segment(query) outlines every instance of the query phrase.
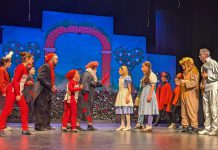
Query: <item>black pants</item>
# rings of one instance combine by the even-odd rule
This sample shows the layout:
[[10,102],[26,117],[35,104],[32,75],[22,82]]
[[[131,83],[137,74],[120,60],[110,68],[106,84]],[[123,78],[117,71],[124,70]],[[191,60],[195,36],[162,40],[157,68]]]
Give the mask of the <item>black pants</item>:
[[161,118],[162,114],[163,116],[164,110],[159,110],[159,115],[156,116],[155,120],[152,121],[154,121],[154,125],[158,125],[159,121],[160,123]]
[[171,123],[178,123],[178,120],[181,120],[181,106],[172,106],[173,108],[172,107],[172,112]]
[[52,93],[46,90],[42,90],[38,96],[35,100],[34,105],[34,112],[35,124],[35,128],[45,128],[49,126],[50,126],[51,119],[52,103],[51,99],[52,97]]
[[33,101],[31,101],[27,102],[27,103],[29,111],[29,116],[28,114],[29,119],[28,117],[29,123],[32,123],[34,119],[33,114]]

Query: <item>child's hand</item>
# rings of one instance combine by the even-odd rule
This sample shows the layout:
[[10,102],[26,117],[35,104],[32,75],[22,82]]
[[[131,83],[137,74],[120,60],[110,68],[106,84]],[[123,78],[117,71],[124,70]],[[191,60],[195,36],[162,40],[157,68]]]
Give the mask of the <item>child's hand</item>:
[[129,96],[127,96],[126,99],[126,103],[127,105],[130,101]]
[[185,80],[180,80],[180,82],[183,86],[185,84]]
[[80,86],[80,87],[82,90],[84,86],[83,85],[82,83]]
[[147,102],[151,102],[152,98],[152,96],[150,95],[148,95]]
[[21,96],[17,95],[19,96],[16,96],[16,100],[19,101],[21,100]]

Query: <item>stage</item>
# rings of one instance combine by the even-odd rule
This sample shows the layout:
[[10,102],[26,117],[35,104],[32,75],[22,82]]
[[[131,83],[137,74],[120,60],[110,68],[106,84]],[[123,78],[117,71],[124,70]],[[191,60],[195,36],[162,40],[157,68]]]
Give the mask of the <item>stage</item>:
[[[72,150],[79,149],[93,150],[91,149],[106,150],[111,150],[115,149],[120,150],[136,150],[140,149],[159,150],[181,150],[188,149],[193,150],[198,149],[217,150],[218,144],[217,140],[217,136],[208,136],[192,135],[183,133],[179,133],[175,130],[164,127],[154,127],[153,132],[151,133],[142,133],[138,130],[126,131],[118,131],[114,130],[119,126],[119,124],[107,123],[96,123],[95,126],[98,130],[96,131],[85,131],[78,133],[65,133],[61,131],[61,124],[57,123],[51,124],[57,129],[52,131],[35,132],[33,129],[33,124],[30,124],[30,130],[34,132],[36,135],[26,136],[22,136],[21,133],[20,124],[14,123],[9,123],[7,126],[12,127],[13,131],[6,131],[6,137],[1,137],[0,140],[1,150],[26,150],[30,149],[32,150],[39,149],[45,150],[49,149],[66,150],[70,149]],[[81,127],[86,128],[85,124]]]

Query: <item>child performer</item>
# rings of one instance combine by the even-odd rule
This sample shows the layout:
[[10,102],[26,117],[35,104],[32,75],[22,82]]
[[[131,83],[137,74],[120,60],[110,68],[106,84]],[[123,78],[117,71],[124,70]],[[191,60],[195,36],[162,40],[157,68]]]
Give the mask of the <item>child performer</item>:
[[[115,104],[116,110],[116,114],[120,114],[121,116],[121,123],[120,127],[115,130],[119,130],[117,131],[121,130],[128,131],[131,129],[130,120],[130,114],[133,114],[133,103],[131,93],[131,82],[132,82],[131,78],[128,74],[128,70],[126,66],[121,66],[119,69],[120,78],[119,79],[119,92],[118,92]],[[125,127],[125,117],[126,115],[126,120],[127,124]]]
[[66,132],[70,132],[69,131],[67,128],[67,123],[69,122],[69,118],[70,118],[71,128],[72,129],[71,132],[76,133],[80,130],[78,130],[76,129],[77,115],[77,103],[79,92],[83,87],[83,85],[79,85],[80,76],[78,71],[76,70],[70,70],[66,75],[66,77],[68,80],[69,81],[67,85],[67,93],[65,97],[64,104],[64,111],[62,119],[62,131]]
[[15,102],[17,102],[18,105],[20,109],[21,116],[22,130],[22,134],[25,135],[29,135],[33,134],[28,130],[28,106],[27,106],[22,90],[23,92],[24,84],[26,83],[26,79],[28,74],[27,67],[28,65],[32,65],[34,61],[33,57],[30,53],[26,52],[20,52],[20,55],[22,59],[22,63],[20,64],[15,68],[14,77],[12,81],[12,84],[9,85],[6,92],[6,98],[5,105],[2,111],[2,113],[0,117],[0,136],[5,136],[3,129],[4,129],[6,125],[6,121],[8,117],[11,113]]
[[1,58],[0,63],[0,115],[1,113],[1,112],[4,106],[6,94],[6,90],[8,86],[10,83],[10,77],[8,72],[7,69],[10,68],[11,64],[11,58],[13,54],[13,52],[11,52],[6,56]]
[[[151,132],[152,130],[153,115],[157,115],[159,114],[157,100],[155,93],[155,87],[157,80],[157,79],[156,75],[152,72],[151,67],[151,63],[148,61],[147,61],[142,64],[142,72],[144,73],[144,77],[142,78],[141,87],[143,87],[143,89],[141,93],[139,107],[139,116],[145,115],[146,117],[147,123],[145,129],[142,130],[145,132]],[[138,122],[139,124],[143,124],[143,122]]]
[[158,115],[154,124],[154,126],[157,126],[161,117],[162,114],[164,113],[168,103],[169,103],[170,99],[170,97],[172,94],[172,90],[169,82],[168,81],[168,74],[166,72],[162,72],[161,75],[161,81],[158,86],[156,92],[156,96],[157,98],[159,111],[160,115]]
[[33,99],[34,93],[34,80],[33,76],[35,75],[35,68],[32,66],[28,66],[28,76],[26,80],[26,82],[24,86],[24,90],[23,93],[27,104],[29,109],[29,122],[32,122],[33,120],[33,103],[34,97]]
[[[4,108],[6,96],[6,90],[8,86],[10,83],[10,76],[7,70],[9,67],[10,69],[11,63],[11,59],[13,54],[12,50],[11,52],[9,52],[6,56],[1,58],[0,63],[0,115],[1,113],[3,108]],[[5,127],[5,129],[3,130],[8,131],[12,129],[9,127]]]
[[183,75],[182,73],[178,73],[175,78],[175,82],[176,86],[174,90],[170,99],[170,101],[168,105],[167,106],[166,111],[168,112],[172,112],[171,125],[167,128],[176,128],[176,124],[178,119],[177,120],[177,116],[181,116],[181,107],[180,92],[181,85],[180,80],[183,79]]

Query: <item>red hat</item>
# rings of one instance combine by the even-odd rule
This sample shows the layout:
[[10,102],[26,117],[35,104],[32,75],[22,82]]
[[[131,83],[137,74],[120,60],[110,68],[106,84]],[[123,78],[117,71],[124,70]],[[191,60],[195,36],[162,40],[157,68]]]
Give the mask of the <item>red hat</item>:
[[167,77],[167,73],[165,72],[161,72],[161,77]]
[[55,56],[57,55],[54,53],[50,53],[46,55],[45,58],[45,62],[47,63]]
[[65,75],[68,80],[70,81],[75,75],[77,70],[69,70],[71,71],[67,71],[69,72]]
[[183,79],[183,74],[182,73],[178,73],[176,76],[176,78],[181,79]]
[[85,68],[89,68],[93,69],[98,67],[98,65],[99,65],[97,61],[92,61],[88,63],[85,67]]

